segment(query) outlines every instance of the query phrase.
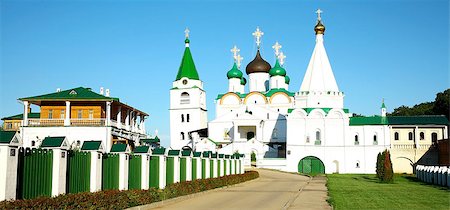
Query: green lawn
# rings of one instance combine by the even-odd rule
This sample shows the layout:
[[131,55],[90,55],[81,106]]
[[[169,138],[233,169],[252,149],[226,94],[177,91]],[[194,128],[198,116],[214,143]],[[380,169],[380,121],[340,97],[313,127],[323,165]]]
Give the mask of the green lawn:
[[450,209],[450,189],[430,185],[420,182],[414,177],[410,175],[396,175],[394,183],[390,184],[380,183],[374,174],[366,175],[344,174],[329,174],[327,183],[330,197],[329,201],[334,207],[334,209],[410,209]]

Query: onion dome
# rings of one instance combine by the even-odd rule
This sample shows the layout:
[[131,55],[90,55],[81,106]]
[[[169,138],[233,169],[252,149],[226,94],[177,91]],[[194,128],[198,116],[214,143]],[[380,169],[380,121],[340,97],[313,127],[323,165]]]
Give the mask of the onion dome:
[[317,36],[318,33],[319,34],[324,34],[325,30],[325,26],[322,24],[321,20],[318,20],[318,21],[315,27],[314,26],[314,30]]
[[278,59],[277,58],[275,66],[271,69],[269,73],[271,77],[272,76],[285,76],[286,74],[286,70],[280,66]]
[[246,85],[247,81],[244,77],[242,77],[240,83],[242,85]]
[[290,83],[290,77],[286,75],[285,78],[285,83],[288,84]]
[[227,78],[229,79],[234,78],[238,78],[238,79],[242,78],[243,74],[237,67],[236,63],[235,62],[233,66],[227,73]]
[[269,73],[269,72],[271,68],[270,64],[261,57],[259,49],[258,49],[255,57],[254,60],[249,63],[246,68],[246,73],[248,74],[261,72],[259,73]]

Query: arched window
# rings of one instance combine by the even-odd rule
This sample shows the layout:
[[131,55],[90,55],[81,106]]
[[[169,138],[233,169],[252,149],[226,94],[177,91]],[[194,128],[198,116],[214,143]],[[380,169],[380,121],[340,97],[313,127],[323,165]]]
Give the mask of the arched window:
[[425,140],[425,136],[424,132],[420,132],[420,140]]
[[396,132],[394,134],[394,140],[399,140],[399,134],[400,133]]
[[186,121],[189,122],[190,120],[190,115],[188,113],[186,116]]
[[377,137],[376,133],[375,135],[374,133],[373,140],[373,144],[376,145],[378,144]]
[[35,141],[32,141],[31,144],[31,146],[35,146]]
[[184,132],[181,132],[180,138],[182,139],[180,140],[184,140],[185,138]]
[[181,117],[181,122],[184,122],[184,114],[182,114]]
[[180,104],[189,104],[190,102],[190,97],[188,93],[187,92],[183,92],[180,97]]
[[354,138],[354,145],[359,145],[359,138],[357,133]]
[[315,145],[321,145],[321,132],[322,131],[318,130],[316,132],[316,138]]
[[408,138],[409,140],[413,140],[413,133],[411,132],[408,133]]
[[360,168],[360,162],[358,160],[356,163],[356,168]]
[[431,135],[432,142],[436,142],[438,138],[438,136],[436,132],[433,132]]

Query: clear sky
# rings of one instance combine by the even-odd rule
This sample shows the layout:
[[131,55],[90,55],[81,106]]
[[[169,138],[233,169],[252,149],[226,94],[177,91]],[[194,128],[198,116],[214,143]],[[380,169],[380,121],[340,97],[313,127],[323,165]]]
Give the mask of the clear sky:
[[157,128],[165,146],[169,143],[169,90],[176,76],[184,48],[184,29],[189,26],[192,54],[201,80],[207,93],[208,120],[215,118],[215,96],[227,91],[226,72],[232,67],[233,61],[230,50],[236,43],[244,57],[242,69],[254,58],[256,46],[251,33],[259,26],[264,33],[262,40],[262,56],[273,65],[275,57],[271,47],[276,40],[283,46],[282,50],[286,56],[285,68],[291,79],[290,90],[298,92],[315,43],[313,27],[316,21],[316,8],[323,10],[322,19],[326,28],[325,45],[339,88],[346,95],[344,103],[350,112],[368,115],[378,114],[382,97],[391,112],[395,107],[434,100],[435,94],[449,87],[449,0],[437,0],[409,1],[404,0],[342,1],[137,1],[20,1],[1,0],[1,27],[0,118],[20,113],[24,110],[17,98],[44,94],[54,92],[57,88],[68,89],[81,86],[91,88],[96,91],[101,87],[110,88],[112,96],[150,114],[150,118],[146,122],[147,129],[152,135]]

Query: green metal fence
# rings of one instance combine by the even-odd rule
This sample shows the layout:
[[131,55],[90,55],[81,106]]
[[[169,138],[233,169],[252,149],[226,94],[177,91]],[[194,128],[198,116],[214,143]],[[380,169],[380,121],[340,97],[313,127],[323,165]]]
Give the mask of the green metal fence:
[[166,185],[174,183],[174,157],[167,157],[166,166]]
[[180,182],[186,181],[186,158],[181,158],[180,161]]
[[224,162],[224,175],[227,175],[227,170],[228,172],[227,167],[227,162],[229,162],[225,159],[223,160]]
[[66,185],[67,193],[90,192],[90,186],[91,164],[91,153],[89,152],[72,151],[68,151],[67,165],[66,178]]
[[201,159],[202,165],[202,174],[201,172],[202,177],[200,178],[205,179],[206,177],[206,160],[205,159]]
[[234,160],[234,174],[238,174],[237,167],[237,160]]
[[150,160],[149,175],[150,173],[149,180],[149,185],[150,187],[159,188],[159,156],[152,156],[151,155]]
[[52,192],[52,178],[53,156],[53,150],[39,149],[21,148],[19,151],[17,185],[17,195],[16,193],[18,199],[30,199],[35,198],[41,196],[51,196]]
[[228,169],[231,176],[232,172],[232,160],[228,160],[229,164],[228,163],[229,169]]
[[103,155],[102,166],[102,190],[114,189],[118,189],[119,187],[119,155],[117,154],[105,154]]
[[192,180],[198,179],[197,178],[197,159],[194,159],[193,157],[192,162],[192,172],[191,170],[192,176]]
[[221,160],[219,160],[221,159],[217,160],[217,177],[220,177],[221,164]]
[[214,176],[214,166],[213,168],[214,164],[214,160],[210,160],[210,176],[208,177],[213,178]]
[[129,171],[128,178],[128,189],[141,189],[141,184],[142,164],[142,156],[140,155],[131,155],[129,158],[129,166],[128,173]]

